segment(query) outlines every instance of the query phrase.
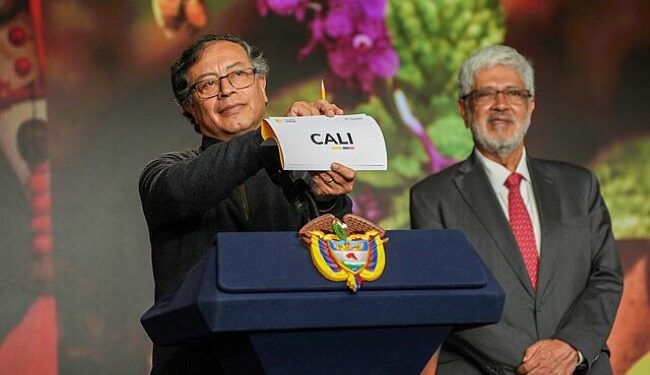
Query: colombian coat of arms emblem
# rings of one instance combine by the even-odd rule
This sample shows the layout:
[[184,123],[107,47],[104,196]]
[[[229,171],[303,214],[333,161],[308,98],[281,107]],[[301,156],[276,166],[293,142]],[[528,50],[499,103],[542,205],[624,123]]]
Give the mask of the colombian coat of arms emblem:
[[344,216],[342,221],[328,213],[309,222],[299,231],[299,235],[309,250],[313,264],[316,268],[326,279],[337,282],[345,281],[349,289],[355,292],[360,288],[364,281],[374,281],[382,275],[386,262],[384,245],[387,241],[384,230],[367,220],[358,216],[349,214]]

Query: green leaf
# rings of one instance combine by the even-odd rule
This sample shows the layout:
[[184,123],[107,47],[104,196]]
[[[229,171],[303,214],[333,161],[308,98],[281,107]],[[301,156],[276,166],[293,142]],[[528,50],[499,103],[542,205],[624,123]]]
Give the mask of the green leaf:
[[[280,116],[284,116],[285,114],[292,104],[298,101],[317,101],[320,97],[320,77],[316,77],[298,82],[290,86],[283,88],[280,92],[274,93],[273,97],[269,99],[269,103],[266,109],[265,116],[271,117]],[[334,98],[330,98],[333,102],[334,102]]]
[[401,176],[408,178],[414,179],[420,176],[421,170],[421,164],[418,160],[414,158],[401,155],[397,155],[390,160],[389,166],[390,170],[394,171]]
[[459,160],[466,158],[470,154],[473,147],[473,143],[471,131],[465,127],[463,120],[457,114],[442,117],[437,120],[431,125],[427,127],[427,132],[441,154]]
[[342,223],[338,220],[334,220],[333,223],[333,231],[334,233],[340,240],[345,241],[347,240],[347,235],[346,231],[347,225],[346,225]]
[[650,178],[650,137],[642,137],[625,142],[620,142],[601,154],[594,164],[594,171],[598,177],[601,185],[601,193],[607,204],[612,218],[614,233],[618,239],[646,238],[650,237]]
[[[389,170],[387,171],[359,171],[356,176],[357,181],[369,184],[374,188],[394,188],[399,186],[403,183],[403,179],[394,171]],[[393,163],[389,161],[389,166]]]

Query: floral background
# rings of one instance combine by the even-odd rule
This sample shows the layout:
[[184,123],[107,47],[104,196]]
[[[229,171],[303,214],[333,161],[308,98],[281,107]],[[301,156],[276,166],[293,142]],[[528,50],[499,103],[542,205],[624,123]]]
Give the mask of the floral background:
[[148,239],[137,193],[138,174],[147,161],[166,151],[195,147],[200,140],[175,107],[169,83],[169,66],[194,37],[206,32],[235,32],[262,48],[271,64],[268,115],[281,115],[295,100],[317,100],[322,78],[330,99],[349,113],[368,113],[377,119],[386,139],[389,156],[388,172],[360,172],[353,197],[356,211],[389,229],[408,228],[408,189],[414,182],[468,156],[472,146],[471,137],[456,112],[456,73],[463,60],[478,47],[498,43],[509,43],[531,58],[537,73],[537,107],[527,141],[529,152],[538,157],[565,160],[591,167],[597,173],[614,221],[614,229],[627,276],[624,297],[610,342],[616,374],[650,373],[650,177],[649,87],[650,43],[650,4],[643,0],[616,1],[536,0],[199,0],[105,1],[95,0],[0,0],[0,218],[0,299],[0,374],[147,373],[151,346],[137,320],[154,300]]

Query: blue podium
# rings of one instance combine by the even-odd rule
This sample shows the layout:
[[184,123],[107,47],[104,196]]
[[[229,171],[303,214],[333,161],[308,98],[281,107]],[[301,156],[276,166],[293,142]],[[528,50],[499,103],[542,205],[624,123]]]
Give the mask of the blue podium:
[[504,303],[504,292],[461,232],[456,230],[388,231],[389,242],[386,246],[386,264],[383,276],[376,281],[364,283],[357,293],[350,292],[344,284],[330,282],[318,273],[312,263],[308,251],[302,246],[295,232],[218,233],[214,247],[186,276],[180,288],[174,293],[163,297],[142,316],[141,322],[153,342],[158,345],[197,345],[220,333],[239,333],[248,335],[267,374],[418,374],[454,325],[473,326],[498,322]]

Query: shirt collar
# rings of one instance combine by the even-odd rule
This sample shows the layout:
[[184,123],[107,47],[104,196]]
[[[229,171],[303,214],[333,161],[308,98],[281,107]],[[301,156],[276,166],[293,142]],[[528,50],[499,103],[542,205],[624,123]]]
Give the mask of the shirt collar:
[[[495,188],[502,187],[505,181],[511,173],[506,167],[486,157],[475,147],[475,151],[490,181]],[[530,175],[526,159],[526,149],[524,147],[519,161],[515,170],[518,173],[523,176],[524,180],[530,182]]]

